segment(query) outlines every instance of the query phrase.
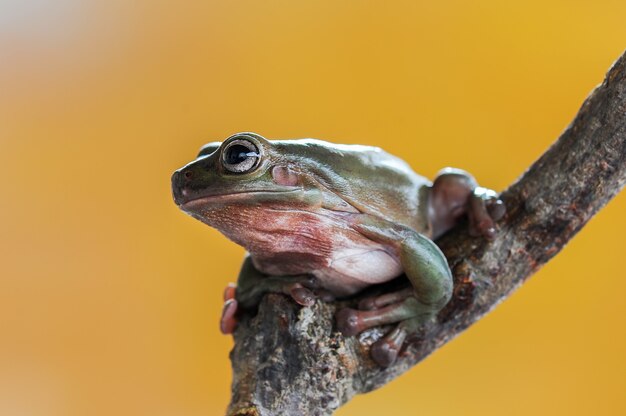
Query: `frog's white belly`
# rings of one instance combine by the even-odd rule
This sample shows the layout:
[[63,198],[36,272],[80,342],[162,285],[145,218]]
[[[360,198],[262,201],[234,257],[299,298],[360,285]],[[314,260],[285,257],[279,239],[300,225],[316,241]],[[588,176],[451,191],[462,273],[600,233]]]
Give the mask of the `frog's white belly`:
[[348,247],[334,251],[330,263],[327,267],[314,271],[313,275],[317,277],[323,287],[339,295],[346,295],[354,293],[370,285],[388,281],[400,275],[403,271],[400,261],[380,247],[369,247]]

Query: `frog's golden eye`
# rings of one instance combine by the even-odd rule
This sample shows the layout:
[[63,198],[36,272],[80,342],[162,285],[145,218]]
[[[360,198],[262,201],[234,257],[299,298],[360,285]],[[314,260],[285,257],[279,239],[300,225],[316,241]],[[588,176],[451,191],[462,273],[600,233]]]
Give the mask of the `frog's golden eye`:
[[234,173],[243,173],[248,172],[257,167],[261,157],[261,153],[255,144],[248,140],[242,139],[236,139],[227,144],[222,153],[222,162],[225,169]]

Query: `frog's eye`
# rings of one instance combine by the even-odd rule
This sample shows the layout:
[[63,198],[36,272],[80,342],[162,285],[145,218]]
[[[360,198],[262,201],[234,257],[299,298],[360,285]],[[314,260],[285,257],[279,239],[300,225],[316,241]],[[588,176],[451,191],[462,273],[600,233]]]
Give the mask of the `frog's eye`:
[[255,144],[248,140],[240,139],[236,139],[227,144],[222,153],[222,158],[223,166],[229,171],[235,173],[245,173],[255,168],[260,160],[261,153]]

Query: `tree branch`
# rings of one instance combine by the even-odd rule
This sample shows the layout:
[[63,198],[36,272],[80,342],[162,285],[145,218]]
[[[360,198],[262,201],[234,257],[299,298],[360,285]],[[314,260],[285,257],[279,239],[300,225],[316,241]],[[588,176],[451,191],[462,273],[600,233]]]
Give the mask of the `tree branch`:
[[[355,395],[378,388],[407,370],[472,324],[504,299],[559,251],[626,183],[626,55],[622,55],[609,71],[604,82],[589,95],[572,123],[546,153],[516,182],[500,195],[507,207],[507,215],[499,223],[499,231],[495,240],[490,242],[468,236],[465,227],[458,227],[438,241],[448,260],[456,281],[453,299],[438,316],[437,322],[424,330],[391,367],[381,370],[369,357],[369,346],[384,333],[384,328],[372,329],[356,337],[344,337],[334,329],[334,313],[339,307],[356,304],[357,300],[329,303],[318,302],[310,308],[302,308],[283,295],[269,294],[264,297],[256,314],[248,313],[242,318],[235,334],[235,347],[231,353],[234,375],[229,415],[328,415]],[[407,284],[395,281],[390,285]]]

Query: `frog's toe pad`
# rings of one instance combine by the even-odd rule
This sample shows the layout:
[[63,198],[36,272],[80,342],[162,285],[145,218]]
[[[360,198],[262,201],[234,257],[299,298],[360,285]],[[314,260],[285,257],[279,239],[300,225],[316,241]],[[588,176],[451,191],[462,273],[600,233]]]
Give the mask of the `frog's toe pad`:
[[404,321],[403,321],[381,339],[377,341],[371,346],[370,353],[372,359],[379,365],[384,368],[389,366],[394,363],[403,345],[408,333],[408,330],[413,328],[416,325],[420,325],[420,319],[409,319]]
[[344,308],[337,312],[335,319],[336,318],[337,329],[345,336],[351,336],[356,335],[364,329],[362,324],[362,320],[360,316],[358,311],[350,308]]
[[506,209],[503,201],[499,199],[494,191],[485,188],[477,187],[474,191],[470,198],[468,214],[469,220],[469,231],[472,236],[482,236],[490,240],[494,239],[496,234],[495,222],[504,216]]
[[299,304],[303,306],[311,306],[314,304],[317,297],[311,290],[300,285],[294,285],[288,289],[289,293],[292,298]]
[[374,310],[378,308],[375,297],[369,297],[361,300],[358,305],[359,310]]
[[236,284],[232,283],[229,283],[226,287],[223,294],[223,299],[225,302],[231,299],[234,299],[236,295]]
[[503,217],[506,212],[506,207],[501,199],[493,199],[487,201],[487,210],[490,216],[494,221],[498,221]]
[[238,301],[232,298],[225,301],[222,311],[222,314],[220,322],[220,329],[223,334],[229,334],[233,333],[236,328],[238,322],[235,316],[237,311],[238,305]]
[[379,340],[372,345],[370,351],[371,358],[380,366],[384,368],[388,367],[396,361],[399,352],[402,345],[398,345],[391,340],[384,338]]

